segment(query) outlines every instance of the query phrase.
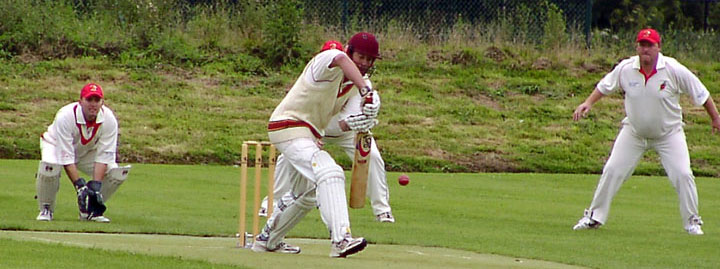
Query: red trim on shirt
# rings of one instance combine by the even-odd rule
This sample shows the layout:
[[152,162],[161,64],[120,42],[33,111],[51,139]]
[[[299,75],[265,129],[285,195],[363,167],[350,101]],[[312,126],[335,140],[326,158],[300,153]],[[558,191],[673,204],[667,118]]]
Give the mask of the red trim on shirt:
[[308,123],[303,121],[295,120],[280,120],[278,121],[273,121],[269,122],[268,127],[268,131],[273,132],[271,131],[276,131],[288,128],[299,127],[304,127],[308,128],[317,139],[322,139],[322,135],[317,131]]
[[338,93],[337,97],[339,98],[343,96],[349,92],[351,92],[350,91],[354,85],[353,84],[349,84],[344,87],[341,86],[341,87]]
[[73,109],[76,125],[79,130],[82,145],[85,145],[92,141],[102,123],[98,123],[94,122],[90,123],[86,123],[86,128],[93,128],[92,133],[90,137],[86,139],[84,136],[84,133],[82,129],[82,124],[78,123],[77,122],[77,117],[76,110],[78,106],[77,104]]
[[644,75],[645,79],[645,84],[647,84],[647,82],[651,76],[652,77],[655,73],[656,75],[657,71],[655,67],[649,75],[645,73],[643,69],[641,68],[638,70]]

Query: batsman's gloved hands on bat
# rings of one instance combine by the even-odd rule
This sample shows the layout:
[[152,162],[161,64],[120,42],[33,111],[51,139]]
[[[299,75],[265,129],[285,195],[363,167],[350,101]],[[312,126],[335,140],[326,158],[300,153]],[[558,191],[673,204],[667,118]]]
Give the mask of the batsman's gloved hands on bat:
[[376,123],[375,124],[376,119],[370,118],[364,114],[356,114],[348,116],[344,120],[345,122],[352,131],[363,132],[368,130],[373,127]]
[[84,178],[80,178],[72,184],[76,185],[75,186],[77,194],[77,200],[78,206],[80,213],[86,217],[88,215],[87,202],[88,197],[90,191],[86,185],[86,180],[85,182]]
[[376,92],[371,92],[372,102],[365,103],[362,108],[362,113],[370,118],[374,119],[377,118],[381,104],[379,94]]
[[376,119],[371,119],[370,123],[369,124],[364,130],[360,130],[359,132],[364,132],[369,133],[371,129],[379,123],[380,122]]

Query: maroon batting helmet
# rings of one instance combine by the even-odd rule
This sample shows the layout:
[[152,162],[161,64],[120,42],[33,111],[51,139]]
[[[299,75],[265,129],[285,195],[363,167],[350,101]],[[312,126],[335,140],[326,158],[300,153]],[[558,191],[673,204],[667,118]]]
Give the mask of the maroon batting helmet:
[[347,45],[348,50],[349,54],[355,52],[362,53],[375,58],[381,58],[379,52],[379,46],[375,36],[369,33],[365,32],[360,32],[351,37]]

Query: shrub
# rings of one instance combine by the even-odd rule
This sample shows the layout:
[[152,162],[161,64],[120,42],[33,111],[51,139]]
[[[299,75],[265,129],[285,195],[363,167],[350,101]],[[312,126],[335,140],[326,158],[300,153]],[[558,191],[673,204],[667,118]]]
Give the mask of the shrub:
[[266,18],[266,22],[264,25],[264,37],[262,47],[264,53],[269,64],[273,66],[280,66],[290,62],[297,58],[300,54],[299,34],[301,31],[303,12],[303,8],[300,0],[275,0],[268,4],[268,12]]

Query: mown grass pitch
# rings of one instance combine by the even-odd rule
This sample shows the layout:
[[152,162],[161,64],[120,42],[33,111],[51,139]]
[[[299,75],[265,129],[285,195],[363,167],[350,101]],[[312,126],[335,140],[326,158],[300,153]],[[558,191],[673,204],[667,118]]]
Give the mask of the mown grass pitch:
[[[476,254],[496,254],[521,259],[534,259],[581,266],[607,268],[714,268],[720,263],[716,248],[720,243],[720,199],[715,194],[720,191],[720,182],[714,178],[697,178],[700,200],[700,212],[706,224],[704,228],[706,235],[697,237],[687,235],[682,229],[675,192],[665,177],[633,177],[626,183],[615,198],[609,222],[599,230],[585,231],[571,231],[572,226],[590,201],[598,175],[520,174],[410,174],[411,183],[403,188],[396,183],[397,173],[390,173],[391,201],[397,221],[394,225],[375,222],[368,208],[350,211],[354,235],[365,237],[372,243],[365,252],[346,260],[347,264],[362,266],[370,264],[356,262],[379,255],[390,267],[415,255],[387,255],[386,246],[411,249],[415,246],[448,248],[457,251],[469,251]],[[37,167],[37,160],[0,160],[0,230],[60,231],[148,234],[213,237],[218,240],[218,247],[234,247],[233,237],[236,232],[239,192],[239,168],[223,166],[195,166],[135,164],[128,181],[108,203],[109,209],[106,215],[113,220],[110,224],[78,222],[73,188],[63,175],[54,222],[43,223],[33,220],[37,213],[33,175]],[[326,256],[328,251],[327,232],[315,209],[288,235],[307,251],[296,258],[273,255],[260,255],[247,252],[237,253],[237,260],[266,259],[271,261],[289,259],[309,265],[321,262],[336,263]],[[113,240],[101,239],[90,253],[112,249],[107,256],[122,260],[138,257],[146,263],[169,268],[179,261],[203,267],[238,264],[251,267],[263,266],[252,262],[225,263],[200,255],[191,257],[180,254],[144,252],[103,246]],[[60,246],[57,242],[80,240],[81,235],[39,243],[7,239],[8,231],[4,231],[0,244],[5,249],[14,249],[13,255],[0,258],[0,267],[11,267],[21,261],[42,264],[42,249],[64,249],[78,246]],[[318,246],[296,238],[322,239]],[[172,243],[168,246],[146,246],[147,250],[177,247]]]

